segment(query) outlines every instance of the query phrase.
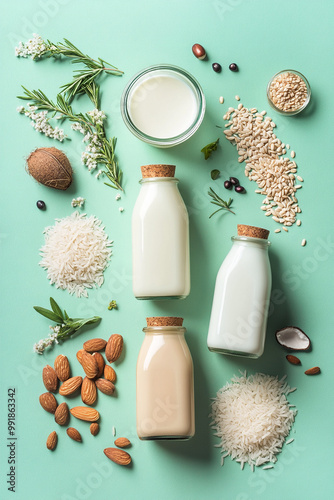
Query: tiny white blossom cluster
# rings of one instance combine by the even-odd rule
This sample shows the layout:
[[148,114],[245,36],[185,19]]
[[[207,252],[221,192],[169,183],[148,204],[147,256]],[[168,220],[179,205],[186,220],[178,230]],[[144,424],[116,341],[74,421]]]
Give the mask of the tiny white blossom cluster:
[[[71,127],[74,130],[79,131],[83,136],[84,134],[83,142],[87,143],[85,150],[81,156],[82,163],[87,166],[88,170],[91,171],[96,169],[98,164],[98,160],[100,156],[100,152],[102,145],[97,133],[93,133],[80,123],[78,122],[74,122]],[[95,109],[86,113],[92,118],[92,122],[96,125],[102,125],[103,121],[106,117],[105,112]],[[96,176],[98,178],[104,173],[101,169]]]
[[72,207],[77,207],[81,208],[84,204],[86,200],[86,199],[82,197],[77,197],[79,198],[74,198],[71,203]]
[[53,343],[59,344],[58,343],[58,334],[60,331],[60,326],[58,325],[56,326],[50,326],[50,328],[53,332],[45,339],[41,339],[39,342],[34,344],[33,348],[34,352],[38,353],[39,354],[43,354],[43,351],[48,347],[53,345]]
[[66,138],[64,131],[58,127],[53,128],[50,124],[48,116],[48,111],[42,111],[38,113],[34,112],[39,108],[28,103],[26,110],[23,106],[17,107],[17,111],[21,114],[23,114],[31,119],[31,124],[38,132],[42,133],[46,136],[61,142]]
[[15,48],[15,55],[18,57],[22,57],[27,58],[25,57],[31,56],[33,60],[40,57],[44,52],[48,50],[48,47],[46,43],[39,35],[34,33],[33,38],[28,40],[26,43],[20,42],[19,43],[18,47]]
[[103,121],[106,117],[105,113],[101,110],[98,110],[96,107],[94,110],[90,111],[87,112],[87,116],[88,114],[91,118],[94,125],[103,125]]

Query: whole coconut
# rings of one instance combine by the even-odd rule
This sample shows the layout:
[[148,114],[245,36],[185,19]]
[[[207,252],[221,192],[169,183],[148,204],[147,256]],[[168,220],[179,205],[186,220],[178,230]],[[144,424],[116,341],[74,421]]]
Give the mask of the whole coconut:
[[30,175],[38,182],[48,187],[61,190],[66,190],[71,184],[73,171],[70,162],[64,153],[60,150],[54,147],[48,148],[39,148],[31,153],[27,160],[27,169]]

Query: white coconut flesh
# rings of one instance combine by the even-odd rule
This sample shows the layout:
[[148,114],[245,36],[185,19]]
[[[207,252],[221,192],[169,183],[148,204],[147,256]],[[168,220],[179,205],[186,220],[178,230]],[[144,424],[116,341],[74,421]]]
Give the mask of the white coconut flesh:
[[310,340],[306,334],[303,331],[296,327],[287,327],[283,329],[276,332],[276,337],[278,342],[283,346],[290,349],[297,350],[307,350],[310,346]]

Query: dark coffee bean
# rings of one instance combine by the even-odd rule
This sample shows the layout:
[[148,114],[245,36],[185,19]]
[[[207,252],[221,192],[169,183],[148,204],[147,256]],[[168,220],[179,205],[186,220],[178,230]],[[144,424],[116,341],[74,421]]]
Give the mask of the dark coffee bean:
[[230,181],[233,186],[238,186],[240,184],[238,179],[235,177],[230,177]]
[[46,209],[46,205],[44,201],[40,200],[38,200],[36,204],[37,206],[40,210],[44,210]]
[[229,65],[229,69],[234,72],[237,72],[238,71],[238,67],[236,63],[232,63]]

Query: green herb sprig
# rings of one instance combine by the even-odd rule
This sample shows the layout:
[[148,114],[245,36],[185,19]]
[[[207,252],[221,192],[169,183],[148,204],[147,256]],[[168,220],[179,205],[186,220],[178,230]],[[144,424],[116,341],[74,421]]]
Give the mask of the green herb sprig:
[[230,198],[228,201],[225,201],[220,197],[218,195],[211,187],[208,192],[209,196],[213,198],[213,200],[211,200],[211,203],[220,207],[220,208],[211,214],[209,218],[210,218],[218,212],[222,210],[226,210],[234,214],[236,214],[230,208],[231,205],[233,201],[234,200]]
[[73,319],[69,317],[66,311],[63,312],[54,299],[50,297],[51,310],[38,306],[34,306],[34,308],[38,313],[56,323],[56,326],[51,326],[50,328],[53,332],[48,338],[40,340],[39,342],[34,345],[34,351],[39,354],[43,354],[44,350],[55,343],[59,343],[59,341],[68,339],[74,334],[78,332],[83,326],[99,322],[102,318],[95,316],[87,319],[75,318]]
[[213,142],[208,144],[200,150],[203,154],[204,152],[204,157],[206,161],[209,157],[210,157],[213,152],[217,150],[218,145],[219,141],[219,137],[217,140]]

